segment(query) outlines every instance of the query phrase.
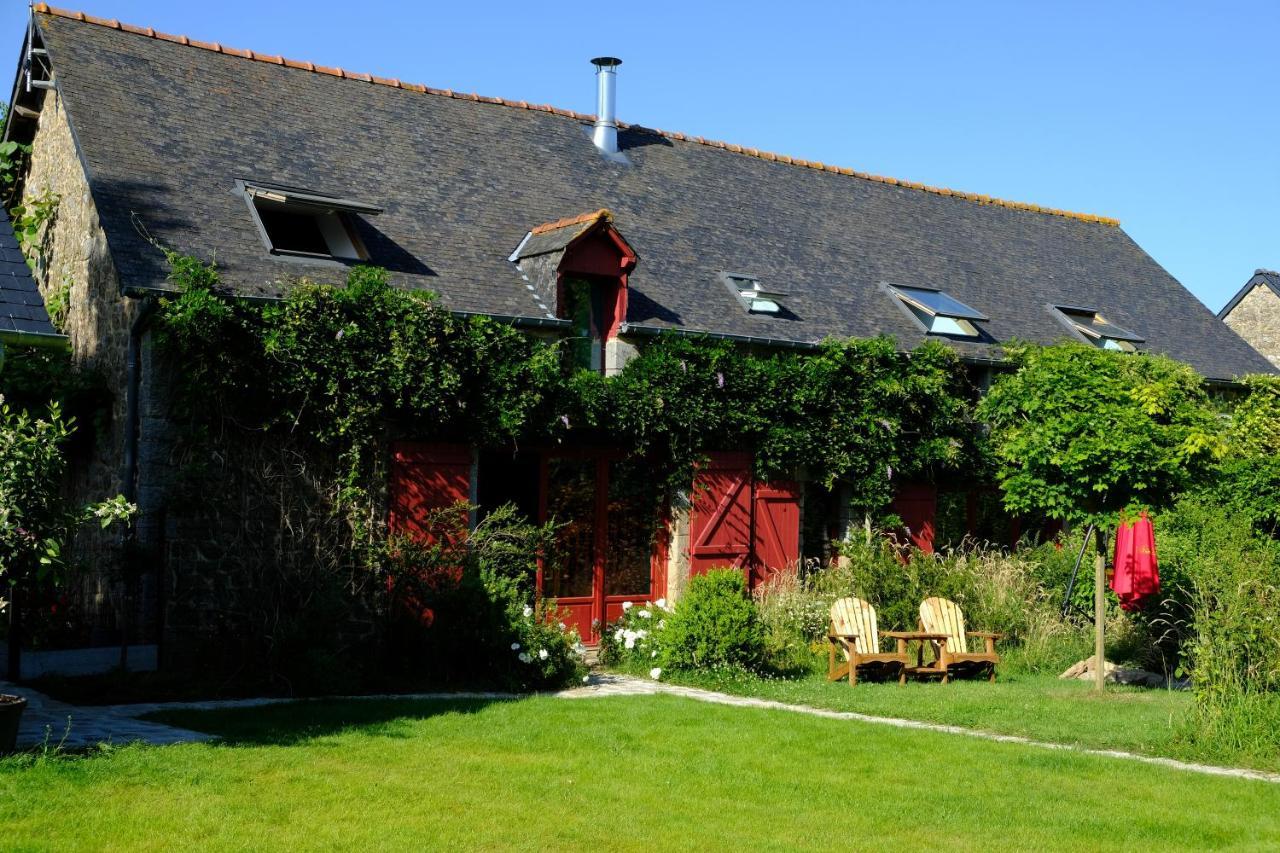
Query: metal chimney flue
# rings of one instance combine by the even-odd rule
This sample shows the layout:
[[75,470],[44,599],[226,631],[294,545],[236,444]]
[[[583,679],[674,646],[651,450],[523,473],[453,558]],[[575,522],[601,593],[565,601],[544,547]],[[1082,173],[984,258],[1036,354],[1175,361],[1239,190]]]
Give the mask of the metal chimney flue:
[[606,154],[614,155],[618,153],[616,110],[616,86],[617,68],[623,61],[614,57],[598,57],[591,60],[596,69],[598,95],[597,114],[592,137],[596,147]]

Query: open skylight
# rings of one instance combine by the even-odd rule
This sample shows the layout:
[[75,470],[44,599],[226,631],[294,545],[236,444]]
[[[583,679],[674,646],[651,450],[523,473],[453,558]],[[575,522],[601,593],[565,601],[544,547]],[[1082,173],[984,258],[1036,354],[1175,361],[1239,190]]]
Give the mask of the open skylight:
[[782,301],[787,296],[786,292],[765,289],[757,278],[742,274],[726,272],[721,272],[720,277],[735,297],[749,313],[777,315],[783,311]]
[[367,255],[352,225],[352,217],[357,214],[374,215],[381,212],[381,208],[361,202],[299,189],[273,185],[244,183],[243,190],[261,237],[271,253],[308,257],[353,260],[367,259]]
[[977,338],[982,336],[975,322],[987,321],[987,316],[941,290],[927,287],[892,285],[883,286],[923,328],[927,333],[945,336]]
[[1066,325],[1085,341],[1103,349],[1130,352],[1135,352],[1138,344],[1143,342],[1144,338],[1124,328],[1110,322],[1100,313],[1094,309],[1066,306],[1052,306],[1053,310]]

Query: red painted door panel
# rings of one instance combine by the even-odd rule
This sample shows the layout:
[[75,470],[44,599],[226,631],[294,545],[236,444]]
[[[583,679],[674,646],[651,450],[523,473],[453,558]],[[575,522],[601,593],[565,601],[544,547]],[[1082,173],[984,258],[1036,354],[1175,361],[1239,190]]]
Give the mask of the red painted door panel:
[[779,571],[795,571],[800,558],[800,485],[789,480],[756,484],[754,502],[753,558],[751,565],[750,585],[753,589]]
[[713,568],[723,567],[747,568],[752,547],[752,484],[750,455],[742,453],[715,453],[697,472],[693,489],[690,522],[690,570],[693,575],[702,574]]
[[471,499],[472,448],[464,445],[405,443],[393,445],[389,484],[389,526],[391,531],[429,542],[434,541],[437,531],[432,530],[431,513]]
[[905,485],[900,487],[892,505],[893,512],[903,520],[907,535],[911,543],[926,553],[933,553],[934,547],[935,521],[937,512],[937,488],[930,485]]

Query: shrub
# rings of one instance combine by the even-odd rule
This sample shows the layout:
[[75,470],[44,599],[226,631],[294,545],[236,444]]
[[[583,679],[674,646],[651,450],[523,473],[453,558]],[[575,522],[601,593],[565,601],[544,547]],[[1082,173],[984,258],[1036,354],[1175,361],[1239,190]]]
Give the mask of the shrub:
[[661,649],[663,663],[674,669],[693,669],[719,667],[757,668],[762,662],[764,655],[764,636],[754,605],[748,596],[743,571],[736,569],[718,569],[693,577],[667,622]]
[[624,601],[622,614],[619,619],[605,626],[602,636],[600,650],[602,661],[609,665],[617,665],[635,671],[647,671],[655,678],[660,677],[663,660],[663,645],[666,635],[667,620],[673,611],[663,598],[655,602],[646,602],[642,605]]
[[512,506],[497,509],[467,533],[465,503],[436,513],[425,522],[434,535],[429,543],[394,538],[388,550],[389,646],[394,662],[407,674],[435,681],[492,683],[516,689],[561,687],[583,675],[582,647],[576,631],[556,621],[555,602],[535,599],[533,587],[538,553],[544,553],[554,529],[549,525],[539,526],[523,520]]
[[782,672],[812,671],[818,668],[825,653],[825,639],[829,625],[829,614],[832,597],[817,593],[812,588],[811,579],[819,575],[815,564],[805,572],[784,572],[776,574],[754,591],[753,595],[765,640],[765,658],[769,668]]

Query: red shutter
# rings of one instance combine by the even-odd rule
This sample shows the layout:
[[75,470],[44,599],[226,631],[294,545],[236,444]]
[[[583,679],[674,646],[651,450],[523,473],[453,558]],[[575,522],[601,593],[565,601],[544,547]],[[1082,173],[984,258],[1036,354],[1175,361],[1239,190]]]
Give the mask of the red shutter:
[[800,485],[790,481],[775,481],[767,483],[757,483],[755,490],[755,510],[753,544],[754,552],[750,582],[752,588],[765,581],[775,573],[795,569],[800,559]]
[[471,499],[472,448],[464,445],[442,444],[398,443],[393,447],[389,483],[389,527],[392,532],[431,542],[435,535],[428,522],[431,513]]
[[702,574],[713,568],[722,567],[747,568],[752,545],[752,499],[751,455],[743,453],[711,453],[709,460],[698,470],[694,484],[690,522],[690,571],[692,575]]
[[937,508],[937,489],[931,485],[905,485],[900,487],[892,505],[893,512],[903,520],[910,542],[925,553],[933,553],[934,547],[935,523]]

